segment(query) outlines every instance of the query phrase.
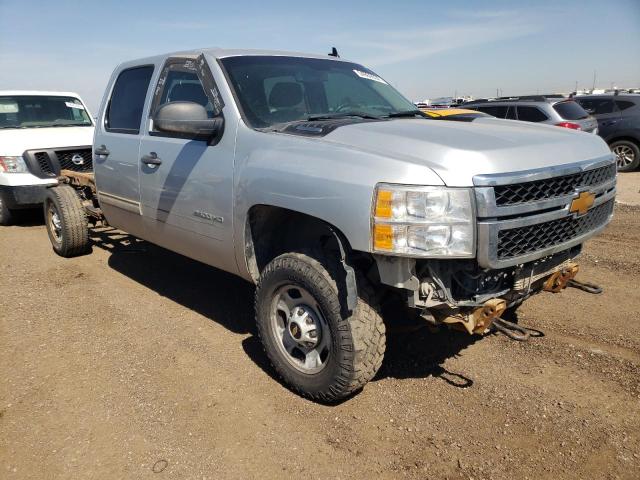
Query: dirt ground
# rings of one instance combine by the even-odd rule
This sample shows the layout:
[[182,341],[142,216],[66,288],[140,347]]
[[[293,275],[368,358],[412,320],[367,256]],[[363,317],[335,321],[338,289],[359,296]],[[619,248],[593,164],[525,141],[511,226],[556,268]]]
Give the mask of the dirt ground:
[[520,344],[497,334],[479,339],[452,332],[391,334],[385,364],[377,377],[358,395],[336,406],[322,406],[297,397],[275,380],[258,343],[252,320],[252,287],[238,279],[143,242],[108,231],[94,231],[93,254],[69,260],[54,255],[39,216],[25,219],[22,225],[0,228],[0,479],[236,479],[273,478],[560,479],[640,478],[640,463],[640,207],[617,206],[615,219],[603,235],[587,244],[579,278],[603,285],[605,292],[597,297],[572,288],[560,294],[542,294],[525,304],[519,317],[523,324],[543,331],[545,336]]

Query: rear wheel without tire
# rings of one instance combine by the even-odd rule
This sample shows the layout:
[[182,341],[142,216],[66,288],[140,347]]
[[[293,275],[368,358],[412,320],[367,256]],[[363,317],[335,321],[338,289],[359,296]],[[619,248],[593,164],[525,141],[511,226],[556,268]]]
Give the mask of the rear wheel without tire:
[[55,252],[62,257],[73,257],[89,252],[88,224],[83,206],[75,190],[66,184],[48,189],[44,203],[44,209],[45,223],[52,246]]
[[9,225],[12,223],[13,217],[12,211],[7,207],[6,203],[0,194],[0,225]]
[[640,164],[640,148],[633,142],[626,140],[620,140],[611,143],[610,147],[616,158],[618,169],[621,172],[628,172],[637,169]]
[[329,402],[343,398],[360,389],[373,377],[381,365],[385,348],[385,328],[373,296],[361,278],[358,282],[358,301],[355,309],[350,316],[343,318],[337,286],[326,261],[318,261],[320,255],[309,252],[283,254],[269,263],[262,274],[256,293],[256,318],[259,335],[266,353],[274,368],[286,384],[300,394],[314,400]]

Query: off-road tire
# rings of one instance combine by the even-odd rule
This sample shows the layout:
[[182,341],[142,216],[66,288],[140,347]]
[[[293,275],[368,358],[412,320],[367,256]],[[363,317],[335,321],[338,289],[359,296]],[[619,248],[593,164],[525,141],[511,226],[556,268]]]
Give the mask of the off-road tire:
[[4,226],[12,224],[13,219],[13,215],[11,210],[7,206],[6,202],[0,194],[0,225]]
[[628,164],[621,167],[618,163],[618,172],[627,172],[635,170],[640,166],[640,147],[635,143],[631,141],[627,140],[620,140],[612,142],[609,146],[613,153],[616,147],[622,147],[630,150],[633,156],[633,160]]
[[[75,190],[67,185],[61,185],[48,189],[43,203],[46,228],[54,251],[59,255],[66,258],[78,256],[89,252],[90,248],[87,218],[82,204]],[[57,213],[61,226],[59,235],[55,235],[50,216],[50,208]]]
[[[258,334],[266,354],[275,370],[285,384],[295,392],[314,401],[335,402],[359,390],[374,377],[382,363],[386,344],[385,327],[371,288],[361,276],[357,281],[358,298],[355,310],[345,318],[341,313],[341,305],[335,278],[341,268],[338,263],[332,264],[324,258],[322,252],[304,251],[300,253],[288,253],[278,256],[267,265],[262,273],[255,295],[255,308]],[[276,344],[278,340],[273,333],[270,324],[271,306],[274,294],[281,286],[288,283],[300,286],[309,292],[318,303],[322,314],[327,321],[332,338],[331,348],[325,368],[315,374],[305,374],[292,367]]]

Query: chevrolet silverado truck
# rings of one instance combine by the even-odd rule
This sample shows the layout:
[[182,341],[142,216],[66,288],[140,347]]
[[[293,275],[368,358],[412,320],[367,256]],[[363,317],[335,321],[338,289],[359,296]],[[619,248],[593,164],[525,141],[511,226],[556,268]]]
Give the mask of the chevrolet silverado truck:
[[85,105],[77,94],[68,92],[19,91],[0,91],[0,225],[7,225],[13,221],[16,210],[41,207],[48,186],[57,185],[57,178],[63,168],[84,172],[91,171],[92,165],[91,143],[93,138],[94,129],[92,120]]
[[385,350],[385,326],[381,306],[393,305],[432,325],[447,324],[472,334],[483,334],[526,299],[542,291],[560,292],[577,271],[576,259],[585,241],[602,230],[612,217],[616,184],[616,162],[602,138],[579,131],[485,117],[468,122],[432,121],[376,73],[361,65],[340,58],[281,52],[207,49],[155,56],[122,64],[114,71],[101,104],[93,143],[94,175],[64,171],[57,186],[49,189],[44,207],[48,232],[55,252],[67,258],[89,250],[88,223],[100,222],[255,283],[256,330],[275,371],[291,389],[314,400],[331,402],[357,392],[378,372]]

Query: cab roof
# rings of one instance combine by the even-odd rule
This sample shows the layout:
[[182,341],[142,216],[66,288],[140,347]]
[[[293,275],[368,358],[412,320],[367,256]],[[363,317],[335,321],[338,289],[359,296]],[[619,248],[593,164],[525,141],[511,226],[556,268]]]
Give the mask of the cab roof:
[[286,56],[307,58],[324,59],[324,60],[350,62],[349,60],[327,55],[288,51],[271,50],[249,49],[225,49],[216,47],[206,48],[173,52],[147,57],[129,60],[121,63],[117,69],[120,70],[138,65],[157,63],[161,63],[167,58],[181,56],[179,57],[195,58],[201,54],[208,55],[218,59],[241,56]]
[[70,97],[74,97],[81,98],[78,94],[74,92],[51,91],[29,90],[0,90],[0,96],[55,96]]

